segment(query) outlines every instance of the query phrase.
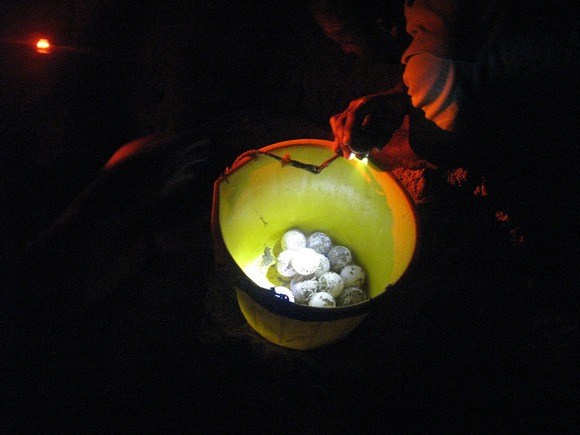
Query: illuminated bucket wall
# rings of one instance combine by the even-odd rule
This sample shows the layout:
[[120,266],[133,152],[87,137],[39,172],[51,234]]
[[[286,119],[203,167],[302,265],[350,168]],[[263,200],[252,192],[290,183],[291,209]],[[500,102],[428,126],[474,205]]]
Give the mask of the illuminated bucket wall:
[[[359,325],[389,288],[397,282],[407,270],[414,256],[417,242],[417,222],[412,200],[391,172],[381,171],[359,160],[335,159],[317,173],[308,170],[304,166],[316,167],[334,156],[330,141],[306,139],[278,143],[243,155],[215,182],[212,224],[219,273],[225,275],[227,284],[235,289],[241,311],[252,328],[269,341],[288,348],[303,349],[319,347],[343,337]],[[297,228],[307,233],[321,231],[329,235],[334,243],[349,247],[357,261],[366,270],[370,300],[352,306],[333,308],[318,308],[300,305],[276,297],[269,289],[276,284],[269,278],[268,268],[264,266],[264,255],[280,252],[280,238],[290,228]],[[289,159],[298,165],[288,164]]]

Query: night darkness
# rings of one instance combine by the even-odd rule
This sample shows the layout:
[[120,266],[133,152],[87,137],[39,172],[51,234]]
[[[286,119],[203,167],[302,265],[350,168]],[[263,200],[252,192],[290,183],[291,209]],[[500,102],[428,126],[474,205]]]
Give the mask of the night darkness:
[[[13,193],[12,216],[7,224],[18,223],[11,243],[20,244],[23,238],[33,236],[37,226],[47,224],[91,181],[114,151],[124,143],[151,134],[205,134],[216,118],[237,112],[295,115],[304,92],[300,80],[315,40],[321,38],[304,5],[296,7],[285,2],[275,5],[262,5],[251,2],[215,2],[194,7],[187,2],[160,2],[155,6],[126,2],[41,2],[27,1],[3,5],[2,66],[2,117],[5,125],[2,152],[2,171],[7,174],[4,188]],[[57,45],[47,56],[34,52],[35,38],[45,34]],[[328,131],[328,115],[324,112],[317,120]],[[30,205],[40,196],[32,217]],[[22,182],[9,178],[13,175],[23,176]]]
[[[357,63],[323,35],[304,1],[139,2],[96,0],[45,1],[21,0],[0,4],[0,262],[2,266],[0,426],[3,432],[115,431],[337,433],[410,432],[575,432],[577,428],[577,321],[572,309],[577,279],[573,271],[551,281],[558,272],[528,280],[515,250],[500,243],[479,205],[455,192],[445,202],[417,207],[423,233],[416,276],[408,277],[347,339],[317,350],[298,352],[276,347],[256,335],[241,316],[232,290],[221,287],[213,268],[210,218],[212,181],[242,152],[286,140],[302,138],[333,139],[328,120],[354,99],[394,85],[376,66]],[[106,174],[102,168],[121,145],[153,137],[158,145]],[[544,111],[546,121],[557,125],[566,104]],[[33,44],[43,35],[54,44],[49,53],[37,53]],[[555,257],[556,271],[574,263],[569,257]],[[553,192],[562,180],[577,179],[555,173]],[[570,216],[573,199],[560,198]],[[400,65],[387,65],[388,72],[399,71]]]

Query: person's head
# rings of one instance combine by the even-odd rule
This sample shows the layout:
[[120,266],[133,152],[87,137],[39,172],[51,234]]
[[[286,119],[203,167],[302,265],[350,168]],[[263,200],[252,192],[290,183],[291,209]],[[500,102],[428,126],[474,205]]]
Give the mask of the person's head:
[[310,8],[313,16],[326,36],[339,45],[344,53],[356,55],[360,58],[377,60],[396,63],[400,62],[400,56],[406,47],[408,35],[405,34],[404,25],[403,2],[396,0],[356,0],[310,0]]

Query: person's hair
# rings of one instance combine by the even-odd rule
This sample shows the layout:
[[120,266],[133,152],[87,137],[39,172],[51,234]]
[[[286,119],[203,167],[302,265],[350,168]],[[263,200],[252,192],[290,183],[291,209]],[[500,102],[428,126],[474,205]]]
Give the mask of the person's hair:
[[404,28],[404,12],[403,3],[399,0],[358,0],[354,1],[350,0],[310,0],[309,3],[312,14],[323,13],[329,13],[333,15],[349,28],[357,30],[362,30],[372,22],[383,21],[385,25],[396,26]]

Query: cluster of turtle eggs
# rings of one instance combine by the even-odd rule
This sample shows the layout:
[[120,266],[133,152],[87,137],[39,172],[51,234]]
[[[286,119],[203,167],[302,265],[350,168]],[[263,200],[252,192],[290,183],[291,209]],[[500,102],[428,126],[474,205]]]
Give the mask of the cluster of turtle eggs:
[[290,229],[284,233],[281,239],[281,246],[282,250],[277,256],[275,266],[280,279],[285,285],[274,286],[274,291],[281,295],[285,295],[289,300],[298,304],[316,307],[334,307],[347,306],[362,302],[368,298],[365,288],[366,280],[366,275],[362,267],[354,263],[352,252],[346,246],[334,245],[330,237],[323,232],[317,231],[308,235],[297,229]]

